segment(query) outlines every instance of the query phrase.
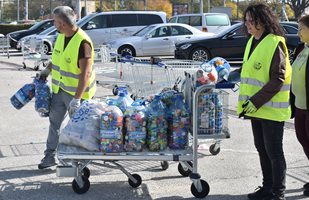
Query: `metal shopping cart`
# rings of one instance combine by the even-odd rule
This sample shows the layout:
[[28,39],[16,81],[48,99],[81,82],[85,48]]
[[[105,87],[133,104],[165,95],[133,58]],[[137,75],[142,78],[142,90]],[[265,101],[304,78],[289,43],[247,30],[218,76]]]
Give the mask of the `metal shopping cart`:
[[[178,168],[179,173],[183,176],[188,177],[192,180],[191,189],[191,193],[198,198],[203,198],[207,196],[210,190],[209,185],[206,181],[202,179],[197,170],[198,158],[198,138],[226,138],[226,131],[228,130],[227,115],[228,93],[223,91],[217,85],[204,85],[193,91],[192,106],[193,115],[192,120],[193,132],[187,135],[191,139],[185,149],[177,150],[167,149],[163,151],[155,152],[146,151],[138,152],[105,153],[99,152],[87,152],[76,148],[70,151],[70,147],[59,145],[57,155],[61,165],[57,166],[57,176],[75,177],[72,183],[72,188],[76,193],[81,194],[87,192],[90,186],[89,178],[90,171],[87,165],[91,164],[118,169],[122,171],[128,178],[129,185],[135,188],[141,185],[143,179],[137,174],[132,174],[125,169],[119,162],[124,161],[161,161],[161,165],[164,170],[168,168],[168,161],[179,161]],[[166,87],[172,87],[174,84],[175,75],[177,75],[176,70],[166,65],[156,64],[145,62],[131,62],[123,63],[131,73],[134,85],[133,86],[136,97],[144,97],[147,95],[153,95],[159,92]],[[209,108],[207,107],[211,102],[219,108],[214,107],[215,111],[212,116],[208,115],[214,123],[212,127],[201,119]],[[189,70],[194,67],[183,69],[178,69],[179,75]],[[204,97],[208,95],[215,97]],[[226,84],[225,87],[231,87]],[[205,101],[202,104],[201,99]],[[192,84],[188,82],[185,84]]]
[[46,67],[50,59],[50,56],[45,53],[44,52],[44,44],[42,39],[38,39],[34,37],[31,37],[26,40],[23,40],[21,44],[21,48],[23,57],[23,62],[22,62],[24,70],[27,67],[26,60],[30,60],[34,61],[33,65],[34,67],[33,69],[37,71],[41,65],[44,67]]
[[8,37],[0,37],[0,54],[3,55],[7,55],[8,58],[10,58],[9,49],[10,48],[9,39]]

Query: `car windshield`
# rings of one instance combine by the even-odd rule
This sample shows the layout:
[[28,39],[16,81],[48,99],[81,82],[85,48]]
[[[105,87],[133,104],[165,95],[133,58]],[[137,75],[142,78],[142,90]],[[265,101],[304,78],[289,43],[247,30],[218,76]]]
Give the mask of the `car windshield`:
[[50,33],[53,29],[55,29],[54,25],[53,27],[52,25],[51,27],[47,29],[40,33],[38,34],[41,35],[46,35]]
[[149,25],[151,26],[147,26],[140,30],[134,34],[133,35],[133,36],[137,36],[141,37],[144,36],[144,35],[155,27],[154,25]]
[[41,21],[34,24],[34,25],[29,28],[29,30],[34,30],[38,28],[44,23],[45,23],[45,21]]
[[80,28],[82,25],[84,25],[84,22],[87,21],[88,21],[88,19],[93,17],[96,13],[91,13],[93,14],[90,14],[86,16],[85,16],[76,23]]

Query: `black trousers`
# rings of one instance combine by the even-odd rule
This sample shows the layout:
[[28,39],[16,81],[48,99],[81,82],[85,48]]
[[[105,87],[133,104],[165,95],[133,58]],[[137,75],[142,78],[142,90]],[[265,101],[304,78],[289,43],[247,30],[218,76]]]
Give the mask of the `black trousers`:
[[286,163],[283,150],[283,142],[284,122],[278,122],[269,120],[261,119],[251,119],[252,129],[254,137],[254,143],[259,155],[260,161],[263,177],[263,187],[272,191],[277,194],[282,194],[285,192],[286,172]]

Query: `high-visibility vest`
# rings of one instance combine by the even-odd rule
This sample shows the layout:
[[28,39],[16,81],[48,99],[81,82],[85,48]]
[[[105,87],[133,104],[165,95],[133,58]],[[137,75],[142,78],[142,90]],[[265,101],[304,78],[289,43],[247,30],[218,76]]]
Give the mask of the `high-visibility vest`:
[[286,65],[285,80],[281,90],[266,103],[255,112],[250,114],[246,114],[246,116],[277,121],[284,121],[289,119],[291,115],[289,100],[290,87],[291,79],[291,75],[292,71],[289,59],[287,48],[283,37],[272,35],[274,34],[269,34],[260,42],[248,58],[253,39],[253,37],[251,37],[247,44],[245,51],[243,60],[243,64],[241,74],[241,79],[238,102],[237,113],[239,114],[243,111],[242,104],[247,100],[263,88],[263,86],[269,82],[270,78],[270,68],[273,56],[276,49],[279,43],[282,42],[284,49],[286,57]]
[[[58,93],[60,88],[73,96],[75,95],[79,81],[79,76],[81,72],[78,66],[78,57],[80,44],[84,40],[88,41],[91,45],[92,49],[92,56],[91,61],[92,61],[91,65],[93,65],[94,54],[93,45],[90,39],[84,31],[79,28],[78,30],[68,43],[65,49],[64,48],[65,34],[59,34],[55,43],[52,55],[52,89],[53,93]],[[82,99],[89,99],[93,97],[96,91],[95,70],[92,68],[91,76],[87,84],[87,87],[85,91],[82,96]]]

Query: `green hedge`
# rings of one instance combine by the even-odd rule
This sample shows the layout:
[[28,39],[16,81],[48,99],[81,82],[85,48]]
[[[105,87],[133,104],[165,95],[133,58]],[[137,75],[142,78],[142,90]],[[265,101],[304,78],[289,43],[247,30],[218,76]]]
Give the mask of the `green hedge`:
[[8,24],[0,24],[0,33],[5,35],[11,32],[21,30],[27,29],[31,27],[32,26],[34,25],[32,24],[20,24],[16,25]]

